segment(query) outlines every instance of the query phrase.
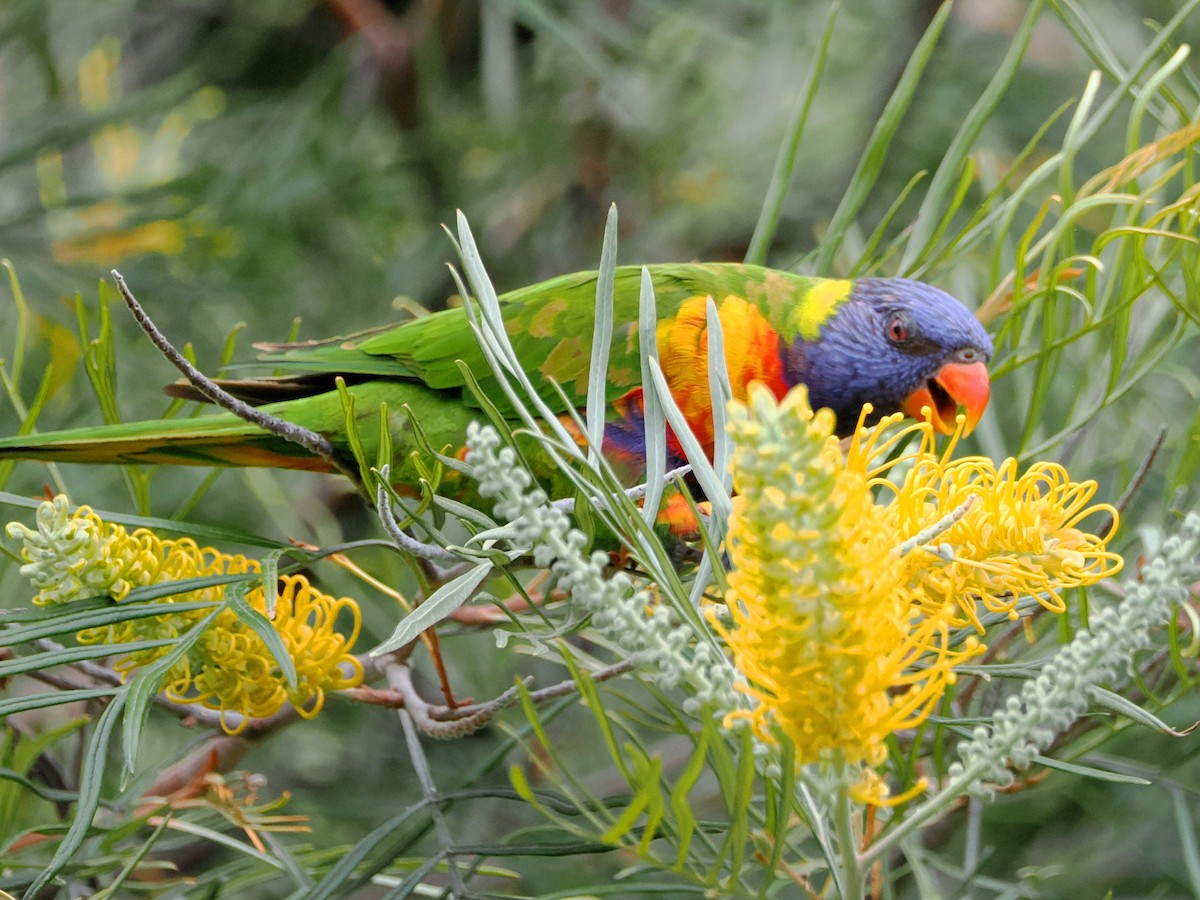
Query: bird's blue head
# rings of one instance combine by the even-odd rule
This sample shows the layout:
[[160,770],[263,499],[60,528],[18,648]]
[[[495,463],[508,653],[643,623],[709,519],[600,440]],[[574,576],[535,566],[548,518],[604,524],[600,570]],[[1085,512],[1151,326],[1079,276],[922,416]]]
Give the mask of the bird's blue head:
[[813,408],[829,407],[836,414],[839,436],[852,434],[864,403],[874,406],[868,424],[899,410],[918,419],[928,407],[933,427],[941,433],[953,432],[960,407],[966,412],[968,433],[982,416],[991,392],[986,366],[993,354],[993,341],[970,311],[946,292],[918,281],[900,278],[872,278],[855,280],[850,296],[821,327],[817,340],[798,339],[784,350],[787,382],[807,384]]

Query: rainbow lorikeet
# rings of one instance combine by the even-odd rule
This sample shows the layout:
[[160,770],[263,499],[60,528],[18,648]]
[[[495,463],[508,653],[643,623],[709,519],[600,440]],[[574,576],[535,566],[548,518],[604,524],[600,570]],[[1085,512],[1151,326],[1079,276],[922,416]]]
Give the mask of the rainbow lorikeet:
[[[873,404],[872,420],[899,410],[916,417],[928,407],[936,430],[949,432],[961,406],[972,428],[986,407],[990,391],[986,365],[994,349],[987,333],[963,305],[941,290],[913,280],[890,278],[840,280],[805,277],[749,265],[715,263],[649,266],[657,297],[659,361],[674,398],[700,442],[712,453],[712,410],[708,387],[706,303],[713,296],[722,325],[733,396],[744,399],[750,384],[759,380],[780,396],[797,383],[807,384],[813,408],[832,408],[842,436],[854,429],[864,403]],[[461,449],[467,424],[481,413],[455,360],[464,360],[489,396],[501,396],[462,309],[450,309],[363,335],[307,344],[260,345],[279,377],[222,382],[227,389],[272,414],[324,435],[349,462],[344,410],[333,380],[340,374],[351,388],[368,459],[375,459],[380,403],[387,403],[394,449],[393,479],[401,486],[415,482],[413,417],[434,448]],[[57,462],[264,466],[321,471],[327,462],[228,413],[197,418],[146,421],[0,439],[0,458],[33,458]],[[508,336],[544,400],[565,413],[564,400],[550,382],[559,383],[568,403],[581,408],[586,400],[597,274],[582,271],[508,293],[499,298]],[[610,408],[603,450],[632,485],[645,476],[641,376],[637,328],[640,266],[616,269],[613,337],[607,381]],[[678,441],[668,433],[669,467],[684,461]],[[449,476],[463,496],[471,491],[456,474]]]

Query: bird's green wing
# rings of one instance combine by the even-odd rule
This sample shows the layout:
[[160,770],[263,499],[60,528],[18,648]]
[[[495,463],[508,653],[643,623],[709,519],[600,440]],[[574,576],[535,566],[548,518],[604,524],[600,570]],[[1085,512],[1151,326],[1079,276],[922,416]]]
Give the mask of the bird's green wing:
[[[317,346],[292,346],[264,358],[302,370],[418,380],[435,389],[456,389],[473,404],[457,362],[462,360],[478,378],[484,391],[499,400],[500,392],[462,309],[448,309],[365,337]],[[567,406],[550,382],[557,382],[571,405],[581,406],[586,396],[595,317],[596,272],[578,272],[507,293],[499,298],[507,335],[539,395],[559,412]],[[696,263],[649,266],[655,290],[660,333],[671,325],[687,301],[712,295],[720,306],[729,296],[747,300],[759,309],[774,331],[788,339],[801,332],[815,330],[834,308],[827,301],[809,302],[812,287],[821,281],[752,266]],[[615,278],[613,335],[608,372],[608,396],[611,400],[641,385],[637,327],[641,266],[618,267]],[[674,353],[688,356],[701,353],[702,316],[695,329],[696,344],[676,347]],[[707,362],[697,359],[676,360],[704,369]],[[848,293],[848,282],[836,282],[847,287],[836,292],[839,301]]]

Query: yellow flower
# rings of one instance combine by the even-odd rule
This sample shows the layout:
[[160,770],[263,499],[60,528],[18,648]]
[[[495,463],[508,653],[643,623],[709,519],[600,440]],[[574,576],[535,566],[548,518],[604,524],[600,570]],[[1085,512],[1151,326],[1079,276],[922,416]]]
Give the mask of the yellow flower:
[[[898,547],[891,514],[872,500],[866,473],[845,467],[829,411],[811,412],[804,388],[797,388],[779,406],[767,390],[755,390],[748,405],[732,404],[729,428],[736,444],[733,465],[736,499],[729,532],[730,577],[727,601],[734,627],[719,627],[748,683],[744,690],[760,703],[755,709],[731,714],[728,719],[746,718],[760,737],[773,741],[776,726],[793,740],[800,763],[839,760],[855,765],[876,766],[886,758],[885,738],[893,732],[922,722],[954,677],[953,666],[981,651],[976,640],[952,649],[944,618],[922,614]],[[885,788],[869,771],[863,770],[863,794],[878,803]]]
[[[270,716],[290,701],[304,717],[312,717],[322,708],[327,691],[356,686],[362,679],[362,667],[349,651],[357,637],[361,619],[357,605],[349,598],[335,599],[314,589],[303,575],[282,575],[273,624],[294,663],[297,674],[296,690],[290,691],[277,663],[258,634],[229,608],[223,611],[166,678],[165,696],[178,703],[197,703],[220,711],[223,728],[233,733],[246,726],[247,717]],[[23,574],[39,589],[34,604],[47,605],[105,595],[123,601],[134,588],[195,578],[259,572],[258,561],[198,546],[192,539],[162,540],[146,528],[128,532],[123,526],[104,522],[86,506],[71,513],[67,499],[60,495],[38,507],[35,530],[14,521],[7,526],[9,536],[22,539]],[[143,640],[181,638],[210,612],[205,608],[175,612],[178,603],[205,601],[218,604],[224,599],[224,584],[162,597],[163,614],[84,630],[75,635],[81,643],[118,645]],[[124,675],[170,652],[170,645],[126,654],[114,667]],[[262,614],[267,610],[262,586],[247,593],[247,603]],[[345,638],[333,629],[341,610],[346,610],[351,620],[351,635]],[[232,724],[224,715],[232,710],[244,717]]]
[[[1107,537],[1116,531],[1119,513],[1109,504],[1091,504],[1097,488],[1095,481],[1073,482],[1062,465],[1039,461],[1019,475],[1016,460],[1009,458],[998,465],[984,457],[949,458],[962,427],[942,454],[935,453],[933,429],[926,422],[895,429],[896,417],[881,423],[873,432],[861,428],[851,440],[846,467],[865,475],[887,505],[894,533],[908,538],[961,510],[962,514],[936,538],[905,555],[907,576],[925,610],[937,610],[952,602],[961,610],[952,624],[983,630],[978,607],[1016,619],[1018,601],[1031,597],[1053,612],[1064,612],[1063,590],[1090,585],[1119,572],[1123,564],[1121,557],[1107,549]],[[920,437],[918,449],[886,462],[885,455],[914,434]],[[1103,537],[1081,530],[1084,520],[1100,521],[1111,515],[1111,525]],[[890,470],[898,473],[894,479],[887,478]]]
[[[276,603],[276,616],[273,623],[295,665],[297,674],[297,689],[290,693],[276,663],[259,636],[231,611],[222,611],[213,627],[206,632],[193,656],[204,661],[196,672],[181,671],[165,688],[167,696],[177,703],[197,703],[221,711],[223,727],[232,734],[244,727],[245,719],[232,727],[223,717],[229,710],[247,717],[263,717],[277,712],[287,700],[305,718],[313,718],[322,708],[326,692],[357,686],[363,677],[362,666],[348,651],[357,638],[360,622],[357,605],[347,597],[337,600],[314,589],[303,575],[283,575]],[[334,631],[335,620],[344,608],[352,617],[352,632],[348,638]],[[247,602],[260,613],[266,613],[264,592],[260,586],[247,595]]]
[[984,632],[978,607],[1016,617],[1017,602],[1031,597],[1055,612],[1064,610],[1063,590],[1094,583],[1120,570],[1121,558],[1107,549],[1107,537],[1087,533],[1081,525],[1091,516],[1110,516],[1114,531],[1118,513],[1108,504],[1093,504],[1095,482],[1073,483],[1062,466],[1042,461],[1019,475],[1014,459],[997,465],[981,456],[950,460],[963,426],[939,455],[929,423],[898,426],[902,416],[887,417],[872,430],[861,426],[842,451],[828,411],[811,412],[804,388],[796,388],[778,405],[767,390],[753,392],[749,405],[730,404],[735,500],[729,529],[730,589],[726,597],[733,626],[716,623],[757,707],[728,715],[727,722],[745,718],[763,740],[774,740],[776,728],[794,741],[799,763],[842,762],[861,767],[855,795],[866,802],[882,803],[887,789],[871,768],[885,761],[887,735],[922,722],[955,679],[954,667],[983,651],[977,639],[951,633],[967,624]]

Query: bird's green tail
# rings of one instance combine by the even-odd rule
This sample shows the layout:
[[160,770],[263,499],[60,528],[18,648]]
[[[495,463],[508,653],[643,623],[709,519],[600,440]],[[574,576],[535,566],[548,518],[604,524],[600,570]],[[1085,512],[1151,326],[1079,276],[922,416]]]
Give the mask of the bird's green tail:
[[[330,471],[330,465],[298,445],[227,413],[188,419],[155,420],[66,430],[42,434],[0,438],[0,460],[17,459],[99,464],[148,464],[287,468],[312,471]],[[398,478],[409,474],[401,471],[409,455],[418,445],[411,421],[416,418],[433,447],[456,452],[462,443],[468,422],[479,413],[464,406],[456,394],[449,396],[413,382],[377,381],[354,385],[355,413],[362,446],[369,460],[374,461],[379,438],[379,410],[386,403]],[[260,410],[324,435],[338,452],[350,463],[344,404],[336,391],[260,406]]]
[[0,438],[0,459],[29,459],[50,462],[108,464],[156,464],[210,466],[254,466],[329,471],[326,463],[300,447],[230,415],[188,419],[155,420],[67,430],[49,433]]

